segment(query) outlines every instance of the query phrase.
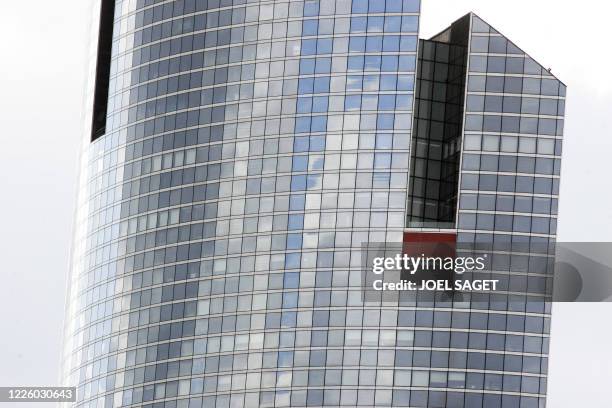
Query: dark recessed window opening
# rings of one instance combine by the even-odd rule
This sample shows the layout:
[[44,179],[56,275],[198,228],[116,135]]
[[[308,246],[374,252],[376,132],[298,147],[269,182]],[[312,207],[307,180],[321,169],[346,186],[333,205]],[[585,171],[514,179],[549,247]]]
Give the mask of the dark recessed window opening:
[[469,14],[431,40],[420,40],[419,48],[414,118],[411,152],[407,219],[408,227],[443,228],[455,228],[458,191],[459,161],[461,149],[463,111],[467,57],[467,44],[469,33]]
[[108,98],[112,45],[115,0],[101,0],[100,22],[97,55],[94,98],[92,121],[92,131],[91,140],[93,141],[105,134],[106,128],[106,119]]

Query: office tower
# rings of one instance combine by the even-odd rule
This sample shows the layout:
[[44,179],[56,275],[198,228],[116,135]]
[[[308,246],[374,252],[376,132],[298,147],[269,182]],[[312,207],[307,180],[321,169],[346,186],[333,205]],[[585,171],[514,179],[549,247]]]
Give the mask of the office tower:
[[[486,183],[474,188],[473,176],[486,169],[460,166],[471,162],[477,136],[488,153],[489,136],[514,137],[520,150],[533,144],[546,150],[555,136],[531,127],[543,111],[496,115],[481,112],[504,112],[507,97],[530,110],[540,100],[518,96],[532,92],[531,80],[543,85],[553,78],[512,46],[498,49],[506,41],[473,15],[461,19],[464,32],[443,34],[433,42],[418,42],[419,0],[389,1],[338,0],[273,2],[241,0],[125,1],[102,0],[89,94],[78,209],[67,312],[64,375],[68,384],[77,385],[77,406],[211,407],[306,406],[478,406],[491,403],[491,394],[506,406],[536,407],[544,396],[548,314],[520,312],[506,323],[525,344],[524,352],[504,352],[502,327],[497,313],[482,328],[483,313],[399,305],[365,306],[361,297],[361,245],[365,242],[402,242],[407,226],[426,231],[429,221],[445,221],[434,228],[454,228],[453,208],[458,214],[458,239],[486,230],[469,223],[480,207],[469,208],[468,193],[488,188]],[[416,87],[419,101],[426,100],[424,60],[449,64],[437,50],[446,44],[457,50],[446,80],[454,90],[441,99],[453,113],[446,136],[455,141],[452,161],[443,165],[446,175],[435,214],[421,210],[408,186],[418,49],[421,82]],[[504,75],[519,58],[525,67],[517,76],[526,87],[501,98]],[[522,127],[503,133],[490,127],[508,117]],[[439,119],[419,104],[416,116],[432,123]],[[504,375],[519,362],[526,375]],[[459,100],[467,79],[466,111]],[[524,155],[537,163],[543,150]],[[422,208],[430,208],[429,194],[424,192]],[[508,232],[521,237],[514,225]],[[427,125],[415,120],[415,130]],[[515,150],[509,157],[522,158]]]

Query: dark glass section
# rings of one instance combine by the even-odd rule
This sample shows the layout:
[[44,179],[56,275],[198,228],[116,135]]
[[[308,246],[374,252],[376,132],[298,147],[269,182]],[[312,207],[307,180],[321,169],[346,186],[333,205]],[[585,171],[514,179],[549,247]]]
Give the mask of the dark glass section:
[[100,18],[95,83],[94,101],[92,119],[92,132],[91,139],[92,141],[105,134],[108,97],[112,48],[113,23],[115,4],[115,0],[101,0]]
[[411,160],[407,219],[409,227],[455,228],[458,188],[459,162],[460,157],[466,70],[469,15],[458,21],[445,31],[430,40],[420,40],[419,50],[413,137],[411,147]]

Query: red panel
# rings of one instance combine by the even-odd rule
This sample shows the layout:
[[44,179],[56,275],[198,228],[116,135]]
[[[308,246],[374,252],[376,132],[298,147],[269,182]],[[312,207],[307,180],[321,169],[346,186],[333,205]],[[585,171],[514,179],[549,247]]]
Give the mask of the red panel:
[[454,233],[423,232],[404,232],[403,241],[405,243],[433,242],[456,243],[456,234]]
[[[444,232],[404,232],[403,253],[410,256],[417,257],[423,256],[427,257],[452,258],[456,257],[456,234]],[[420,271],[411,277],[416,280],[423,279],[440,279],[453,281],[453,273],[445,270],[435,270],[424,272]]]

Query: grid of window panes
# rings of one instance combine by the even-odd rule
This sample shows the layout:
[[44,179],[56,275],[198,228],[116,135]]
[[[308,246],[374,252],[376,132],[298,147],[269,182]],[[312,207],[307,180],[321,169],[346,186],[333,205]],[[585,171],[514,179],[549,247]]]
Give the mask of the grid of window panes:
[[[452,303],[437,302],[424,326],[423,307],[416,312],[415,348],[411,363],[416,367],[416,353],[423,353],[430,363],[427,381],[428,392],[411,391],[411,407],[416,395],[418,402],[413,406],[442,407],[541,407],[545,404],[550,305],[539,301],[525,301],[524,292],[545,294],[550,276],[546,268],[541,269],[546,257],[533,253],[554,238],[554,229],[542,236],[512,226],[506,229],[491,227],[481,230],[465,224],[466,220],[507,214],[492,207],[477,207],[480,202],[495,202],[496,196],[518,196],[517,202],[533,195],[513,192],[489,183],[480,185],[476,181],[468,191],[462,183],[458,216],[458,241],[463,249],[467,243],[492,244],[497,251],[491,262],[495,278],[502,278],[503,289],[515,293],[510,296],[503,295],[454,298]],[[516,69],[518,59],[522,67],[532,67],[536,64],[528,57],[476,16],[469,14],[471,32],[464,32],[458,27],[465,18],[459,20],[434,40],[457,45],[470,42],[470,51],[464,139],[462,155],[461,179],[470,181],[483,175],[507,176],[501,168],[471,168],[475,160],[468,155],[489,154],[488,146],[494,136],[498,141],[507,136],[520,137],[561,139],[547,130],[526,131],[520,127],[523,115],[531,126],[538,116],[515,111],[484,109],[499,98],[502,107],[506,97],[540,97],[540,95],[523,95],[522,82],[529,84],[532,78],[554,79],[540,68],[537,74],[527,71],[500,71],[499,62],[503,59],[505,68],[507,58],[518,58],[507,63]],[[502,151],[498,148],[493,155],[499,156],[501,161],[515,161],[513,176],[523,176],[516,171],[521,156],[542,157],[544,151],[529,155],[518,150]],[[513,130],[500,127],[508,121],[519,122],[519,127]],[[562,106],[562,98],[543,93],[542,99],[553,99]],[[505,89],[504,84],[516,84],[518,80],[522,88]],[[519,216],[529,216],[539,211],[531,208]],[[487,70],[490,58],[499,64]],[[525,243],[529,244],[530,257],[524,254]],[[560,154],[560,145],[555,152],[557,167]],[[491,160],[477,158],[478,166]],[[540,183],[531,178],[532,188]],[[523,255],[509,252],[523,249]],[[396,359],[397,370],[401,370],[401,364]],[[478,139],[478,147],[469,144]],[[562,109],[555,116],[562,119]],[[474,203],[475,207],[466,207],[466,203]],[[490,125],[499,122],[500,129]],[[413,379],[419,370],[413,368]],[[482,105],[474,108],[474,100]],[[431,327],[428,334],[424,327]],[[489,48],[489,42],[497,45]],[[449,322],[442,316],[450,316]],[[535,198],[544,198],[542,193]]]
[[477,17],[473,18],[466,111],[465,136],[463,148],[459,229],[491,241],[493,231],[497,240],[511,235],[515,241],[545,242],[556,234],[556,229],[565,91],[565,86],[531,58]]
[[[564,107],[565,86],[522,51],[477,16],[472,15],[466,108],[462,154],[458,219],[458,241],[491,243],[507,250],[516,245],[543,248],[555,240]],[[549,340],[550,304],[542,302],[513,302],[489,311],[489,318],[504,322],[496,328],[487,325],[487,358],[502,360],[510,353],[520,352],[524,359],[511,369],[504,363],[494,369],[503,370],[503,374],[490,379],[491,368],[485,361],[482,382],[476,387],[498,396],[484,395],[483,402],[489,400],[492,406],[522,406],[536,407],[545,405],[547,364]],[[494,269],[509,276],[508,283],[517,292],[529,290],[532,282],[547,276],[546,271],[540,276],[533,266],[537,261],[534,256],[512,255],[500,258]],[[537,326],[525,326],[524,333],[511,325],[510,317],[540,322]],[[505,331],[505,345],[499,349],[489,347],[490,341],[499,329]],[[512,371],[521,373],[515,377]]]
[[[312,1],[182,0],[174,1],[116,0],[106,133],[89,146],[85,156],[70,296],[66,369],[69,382],[78,386],[76,406],[225,407],[348,405],[427,405],[430,350],[413,351],[423,340],[413,327],[433,319],[433,312],[362,306],[360,287],[360,246],[363,241],[401,242],[404,224],[419,10],[419,0],[330,0]],[[442,381],[443,372],[431,376],[432,385]]]

